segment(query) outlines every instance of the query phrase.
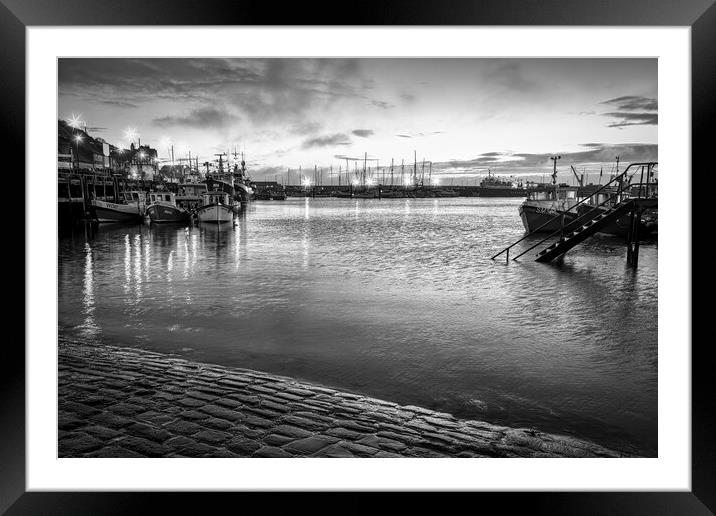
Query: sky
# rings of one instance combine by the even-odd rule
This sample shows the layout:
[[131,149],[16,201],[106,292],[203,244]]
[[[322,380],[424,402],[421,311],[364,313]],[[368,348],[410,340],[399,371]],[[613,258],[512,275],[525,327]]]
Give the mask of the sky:
[[570,165],[588,173],[613,170],[616,155],[623,163],[657,159],[657,59],[550,59],[378,58],[364,59],[248,58],[132,59],[124,58],[80,59],[59,59],[58,72],[58,119],[80,118],[90,134],[121,147],[129,147],[128,128],[144,143],[158,149],[160,157],[169,159],[172,144],[175,158],[198,155],[201,162],[216,158],[216,152],[245,152],[248,171],[254,179],[284,179],[288,168],[296,177],[299,166],[312,175],[314,166],[322,167],[327,178],[329,168],[362,167],[367,152],[369,167],[407,164],[431,162],[433,176],[463,182],[491,173],[535,178],[552,170],[551,155],[559,155],[560,177],[571,177]]

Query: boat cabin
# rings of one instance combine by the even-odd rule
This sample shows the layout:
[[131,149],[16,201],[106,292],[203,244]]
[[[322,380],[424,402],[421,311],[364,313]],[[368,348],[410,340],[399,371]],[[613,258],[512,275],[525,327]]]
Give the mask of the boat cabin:
[[119,198],[119,203],[132,204],[138,204],[144,201],[145,197],[144,192],[140,191],[125,191],[120,193]]
[[148,196],[150,203],[166,203],[170,204],[175,205],[175,194],[171,192],[165,192],[149,192]]
[[557,186],[559,187],[542,188],[532,189],[528,191],[527,198],[529,200],[538,201],[577,200],[579,187],[565,186]]
[[209,192],[205,192],[202,197],[204,205],[219,204],[229,206],[230,202],[229,194],[221,191],[211,191]]

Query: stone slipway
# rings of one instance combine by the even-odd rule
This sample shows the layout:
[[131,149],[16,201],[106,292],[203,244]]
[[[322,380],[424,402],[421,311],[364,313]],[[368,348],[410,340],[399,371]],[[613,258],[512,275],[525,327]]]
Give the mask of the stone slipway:
[[450,415],[414,406],[401,406],[390,402],[310,384],[266,373],[199,363],[167,355],[129,348],[97,347],[61,340],[59,344],[58,457],[473,457],[619,457],[623,455],[586,441],[527,429],[517,429],[469,420],[459,420]]

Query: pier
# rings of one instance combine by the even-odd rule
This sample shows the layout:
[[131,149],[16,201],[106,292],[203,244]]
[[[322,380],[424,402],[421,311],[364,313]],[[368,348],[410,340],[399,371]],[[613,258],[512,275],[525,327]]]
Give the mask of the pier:
[[527,428],[512,428],[479,421],[458,419],[449,414],[415,406],[406,406],[356,393],[342,391],[267,373],[194,362],[174,356],[137,349],[93,346],[61,338],[58,349],[59,361],[58,457],[353,457],[374,458],[397,457],[624,457],[628,455],[577,438],[546,433]]

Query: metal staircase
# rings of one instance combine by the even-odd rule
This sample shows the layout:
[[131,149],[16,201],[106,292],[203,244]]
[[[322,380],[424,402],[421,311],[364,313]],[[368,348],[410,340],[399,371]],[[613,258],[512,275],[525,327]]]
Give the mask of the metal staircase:
[[563,236],[556,242],[539,252],[535,261],[544,263],[549,262],[562,255],[589,237],[593,235],[612,221],[629,212],[634,209],[634,202],[631,198],[617,204],[611,208],[598,214],[598,215],[569,233]]
[[[508,264],[510,260],[510,249],[561,218],[561,228],[548,235],[511,258],[514,261],[544,243],[555,238],[559,240],[537,254],[536,262],[549,262],[562,255],[624,214],[631,214],[630,229],[627,236],[627,262],[635,268],[638,262],[639,246],[639,226],[640,214],[644,208],[655,208],[658,202],[649,195],[651,172],[658,162],[641,162],[630,164],[625,170],[572,206],[523,236],[491,257],[493,260],[504,253]],[[613,184],[617,186],[616,193],[609,195],[606,200],[588,210],[570,221],[565,222],[566,214],[577,214],[577,208],[583,205]],[[633,184],[630,179],[638,173],[633,168],[642,170],[639,183]],[[639,187],[635,195],[631,195],[625,189],[625,181],[628,188]]]

